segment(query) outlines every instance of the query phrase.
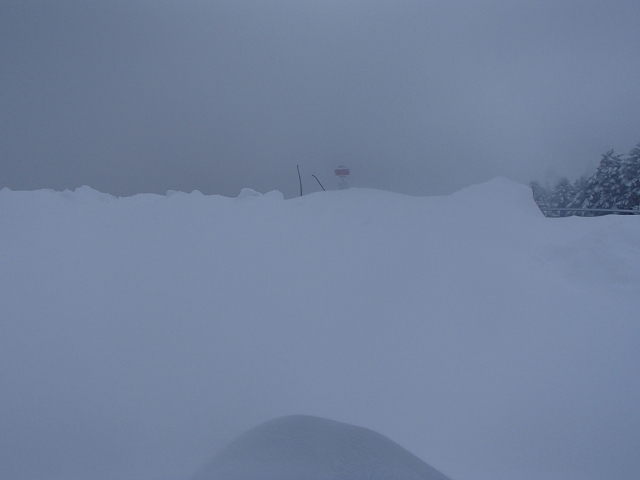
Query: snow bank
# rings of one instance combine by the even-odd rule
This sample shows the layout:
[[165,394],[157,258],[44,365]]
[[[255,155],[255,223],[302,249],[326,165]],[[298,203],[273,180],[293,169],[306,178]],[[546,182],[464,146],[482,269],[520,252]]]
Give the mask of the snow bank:
[[638,366],[640,362],[640,216],[547,219],[538,212],[528,188],[501,178],[442,197],[410,197],[381,191],[357,189],[317,193],[284,201],[278,192],[263,195],[246,192],[238,198],[180,193],[115,198],[84,187],[73,192],[0,192],[0,478],[184,479],[239,433],[270,418],[299,412],[366,426],[393,439],[456,479],[632,479],[640,469],[640,426]]
[[448,480],[445,476],[384,436],[367,429],[316,417],[296,415],[284,417],[269,421],[243,434],[220,452],[193,480],[318,480],[322,479],[347,480]]

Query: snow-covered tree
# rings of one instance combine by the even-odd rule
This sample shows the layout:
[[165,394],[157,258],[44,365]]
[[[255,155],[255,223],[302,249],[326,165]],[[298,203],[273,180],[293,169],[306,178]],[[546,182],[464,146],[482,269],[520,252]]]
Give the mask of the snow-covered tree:
[[[586,203],[587,192],[588,178],[584,175],[583,175],[577,179],[572,186],[573,190],[573,195],[567,205],[570,208],[586,208],[582,206]],[[573,212],[573,214],[578,215],[585,215],[580,212]]]
[[565,177],[562,177],[557,183],[553,191],[549,200],[551,210],[549,216],[566,216],[571,214],[570,212],[558,211],[552,209],[559,208],[567,208],[574,195],[574,190],[569,180]]
[[615,154],[613,150],[611,150],[602,155],[602,158],[595,174],[588,178],[583,188],[574,197],[570,204],[571,207],[579,208],[600,209],[623,208],[618,206],[618,203],[623,203],[625,195],[625,188],[622,178],[622,169],[623,161],[620,155]]
[[626,189],[626,196],[622,204],[621,208],[630,209],[640,209],[640,143],[638,143],[628,154],[623,163],[622,180]]
[[[533,191],[535,201],[547,216],[563,216],[561,212],[553,211],[553,208],[600,209],[640,209],[640,142],[624,157],[611,150],[603,154],[599,165],[595,173],[589,178],[582,176],[572,186],[566,178],[561,179],[551,193],[536,182],[530,184]],[[569,212],[572,214],[588,216],[601,215],[606,213],[582,212]]]

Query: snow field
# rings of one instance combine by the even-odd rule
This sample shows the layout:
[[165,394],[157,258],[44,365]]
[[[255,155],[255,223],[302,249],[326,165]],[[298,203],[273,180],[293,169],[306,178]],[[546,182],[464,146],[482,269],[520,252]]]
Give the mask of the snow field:
[[238,198],[179,193],[115,198],[84,187],[72,192],[0,192],[0,478],[187,479],[236,434],[272,418],[301,412],[364,426],[384,434],[453,479],[567,479],[632,478],[640,468],[639,368],[640,364],[640,218],[635,216],[547,219],[538,210],[527,187],[498,179],[443,197],[412,197],[372,190],[322,192],[284,201],[278,191],[262,195],[244,189]]

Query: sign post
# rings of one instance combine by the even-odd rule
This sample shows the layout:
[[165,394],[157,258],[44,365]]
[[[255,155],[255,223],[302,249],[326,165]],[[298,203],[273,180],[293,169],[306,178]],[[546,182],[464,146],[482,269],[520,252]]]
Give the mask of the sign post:
[[348,188],[348,184],[347,179],[351,171],[344,165],[339,165],[335,170],[335,175],[338,180],[338,189],[342,190]]

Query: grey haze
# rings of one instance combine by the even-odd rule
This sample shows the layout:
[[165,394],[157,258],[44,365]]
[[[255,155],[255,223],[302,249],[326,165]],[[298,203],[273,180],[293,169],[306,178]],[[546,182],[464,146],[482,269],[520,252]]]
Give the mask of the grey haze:
[[594,168],[601,154],[612,147],[624,153],[640,140],[640,29],[640,2],[634,1],[584,2],[558,1],[329,0],[325,1],[201,0],[20,1],[6,0],[0,4],[0,184],[12,189],[75,188],[84,184],[115,195],[182,190],[235,196],[245,186],[264,192],[277,189],[289,197],[299,194],[295,166],[300,163],[306,193],[320,189],[312,174],[334,189],[333,169],[342,162],[351,168],[351,185],[424,195],[445,193],[501,175],[525,183],[534,179],[551,181],[561,175],[575,177]]

